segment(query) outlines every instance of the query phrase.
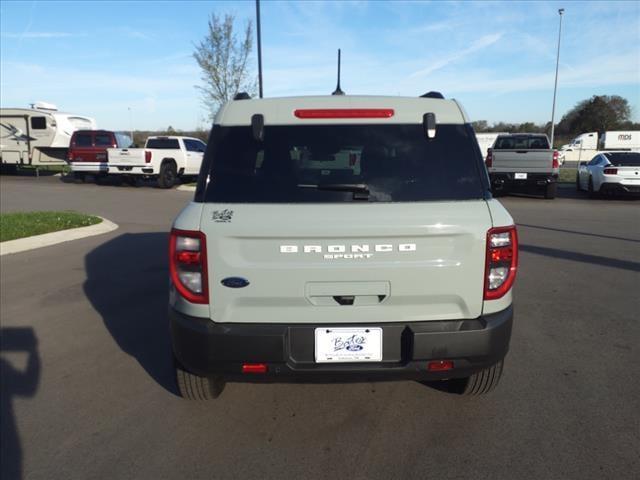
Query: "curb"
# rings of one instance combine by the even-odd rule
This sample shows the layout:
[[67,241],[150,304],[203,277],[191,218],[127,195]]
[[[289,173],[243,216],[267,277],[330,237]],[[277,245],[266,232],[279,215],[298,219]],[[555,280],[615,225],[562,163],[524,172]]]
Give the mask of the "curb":
[[181,191],[195,191],[197,187],[193,186],[185,185],[181,185],[177,187],[176,190]]
[[117,229],[118,225],[102,217],[98,217],[103,220],[98,224],[53,232],[4,242],[0,243],[0,256],[17,253],[62,243],[87,237],[99,235],[110,232]]

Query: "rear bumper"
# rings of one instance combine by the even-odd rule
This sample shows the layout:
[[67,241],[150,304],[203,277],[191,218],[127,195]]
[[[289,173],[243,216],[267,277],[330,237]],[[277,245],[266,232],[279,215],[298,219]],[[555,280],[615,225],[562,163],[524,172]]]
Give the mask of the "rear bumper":
[[600,193],[609,194],[607,193],[617,194],[640,195],[640,184],[629,184],[609,182],[605,182],[601,184]]
[[[512,328],[513,310],[512,305],[503,311],[471,320],[455,320],[402,323],[366,324],[361,326],[383,327],[383,361],[373,363],[316,363],[314,357],[315,328],[331,325],[283,324],[220,324],[207,319],[187,316],[169,308],[173,349],[177,359],[185,368],[201,376],[222,375],[231,380],[262,381],[364,381],[404,379],[431,380],[466,377],[501,360],[507,354]],[[455,368],[444,372],[427,372],[426,367],[429,360],[452,360]],[[242,363],[265,363],[268,370],[266,374],[242,374]]]
[[128,165],[111,165],[109,171],[110,174],[125,174],[146,175],[150,175],[154,174],[154,170],[152,165],[148,164],[134,164]]
[[527,179],[515,179],[515,172],[499,172],[494,173],[489,173],[493,191],[537,191],[544,190],[550,184],[557,183],[558,175],[545,173],[533,173],[521,172],[527,175]]
[[109,166],[107,162],[70,162],[69,164],[72,172],[98,173],[108,173],[109,169]]

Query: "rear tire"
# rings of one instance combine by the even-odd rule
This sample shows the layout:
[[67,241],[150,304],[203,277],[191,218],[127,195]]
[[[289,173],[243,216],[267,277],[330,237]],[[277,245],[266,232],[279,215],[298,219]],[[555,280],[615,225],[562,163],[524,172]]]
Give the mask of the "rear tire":
[[580,183],[580,178],[579,174],[576,174],[576,189],[579,193],[582,189]]
[[500,381],[503,369],[504,360],[501,360],[492,366],[475,373],[468,377],[464,378],[452,379],[436,382],[426,382],[427,385],[441,391],[464,396],[478,396],[487,394],[496,388]]
[[225,387],[225,382],[223,378],[218,376],[214,377],[204,377],[196,375],[188,371],[174,358],[176,378],[179,393],[184,398],[190,400],[211,400],[219,397]]
[[557,191],[557,183],[549,183],[545,188],[544,198],[547,199],[553,199],[556,197]]
[[161,165],[159,174],[158,179],[158,186],[165,189],[172,188],[176,182],[177,176],[177,168],[175,162],[171,161],[166,161]]

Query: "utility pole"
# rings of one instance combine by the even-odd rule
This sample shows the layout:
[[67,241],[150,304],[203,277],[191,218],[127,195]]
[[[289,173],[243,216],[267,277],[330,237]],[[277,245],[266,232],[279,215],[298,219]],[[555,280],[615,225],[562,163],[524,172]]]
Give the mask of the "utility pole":
[[558,76],[559,63],[560,47],[562,24],[562,17],[564,12],[564,8],[560,8],[558,11],[560,19],[559,20],[559,29],[557,49],[556,69],[555,74],[555,80],[554,89],[552,110],[551,125],[551,147],[553,150],[554,140],[554,134],[555,126],[554,122],[555,112],[556,99]]
[[257,36],[257,42],[258,64],[258,68],[259,90],[259,98],[263,98],[263,91],[262,68],[261,43],[261,33],[260,10],[260,0],[256,0],[256,14]]

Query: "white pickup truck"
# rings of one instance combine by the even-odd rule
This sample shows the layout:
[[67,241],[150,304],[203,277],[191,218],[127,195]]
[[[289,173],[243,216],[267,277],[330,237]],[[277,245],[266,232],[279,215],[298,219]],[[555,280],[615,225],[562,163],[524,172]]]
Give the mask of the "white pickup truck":
[[137,175],[149,178],[156,178],[160,188],[171,188],[179,177],[194,176],[198,175],[206,146],[204,142],[196,138],[176,136],[156,136],[148,138],[144,148],[113,148],[107,149],[107,166],[109,175],[125,175],[130,176]]
[[547,199],[553,199],[556,195],[559,167],[558,152],[550,147],[548,138],[543,134],[535,134],[520,133],[499,135],[492,147],[488,151],[485,163],[489,174],[494,195],[505,194],[513,191],[517,192],[534,193],[542,192]]

